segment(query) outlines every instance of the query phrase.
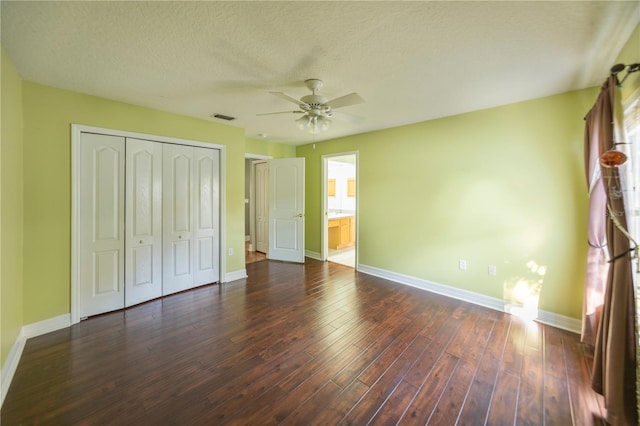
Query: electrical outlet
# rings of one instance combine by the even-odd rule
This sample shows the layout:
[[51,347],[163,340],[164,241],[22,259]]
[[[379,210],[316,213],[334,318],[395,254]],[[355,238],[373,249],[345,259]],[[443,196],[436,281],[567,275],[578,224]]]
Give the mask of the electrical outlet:
[[459,262],[459,269],[462,270],[467,270],[467,261],[463,259],[460,259]]
[[233,248],[229,248],[228,251],[228,255],[231,256],[234,254],[234,250]]
[[496,276],[497,272],[496,266],[492,265],[489,265],[488,268],[488,274],[491,276]]

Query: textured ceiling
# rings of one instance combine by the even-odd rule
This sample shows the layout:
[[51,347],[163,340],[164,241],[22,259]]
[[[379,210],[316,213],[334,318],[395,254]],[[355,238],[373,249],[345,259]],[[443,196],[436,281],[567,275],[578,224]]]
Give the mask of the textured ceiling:
[[294,144],[310,143],[314,137],[297,129],[294,114],[256,116],[260,113],[297,109],[295,105],[268,93],[279,90],[297,98],[309,94],[302,80],[319,77],[325,84],[320,94],[330,99],[357,91],[367,102],[339,110],[351,115],[349,120],[335,118],[329,131],[316,136],[316,141],[412,123],[574,90],[601,84],[626,40],[640,20],[640,1],[403,2],[392,1],[358,2],[297,1],[293,2],[70,2],[1,1],[2,43],[24,80],[215,121],[210,115],[217,112],[238,118],[230,124],[246,129],[246,136]]

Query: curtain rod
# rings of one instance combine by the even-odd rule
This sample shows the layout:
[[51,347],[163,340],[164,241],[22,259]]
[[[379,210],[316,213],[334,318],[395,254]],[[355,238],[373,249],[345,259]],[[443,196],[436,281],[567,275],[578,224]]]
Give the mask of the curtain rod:
[[[616,84],[620,87],[629,75],[634,72],[640,71],[640,63],[636,63],[627,65],[623,64],[617,64],[612,67],[610,71],[612,77],[616,77]],[[626,73],[622,79],[623,80],[618,80],[617,75],[621,72],[625,70],[626,68]]]

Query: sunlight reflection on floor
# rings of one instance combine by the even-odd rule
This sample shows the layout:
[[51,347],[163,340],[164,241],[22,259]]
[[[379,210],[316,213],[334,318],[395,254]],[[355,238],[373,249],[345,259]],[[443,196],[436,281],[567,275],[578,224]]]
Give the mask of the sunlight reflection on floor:
[[505,310],[510,313],[528,320],[535,320],[538,316],[538,306],[539,298],[546,272],[546,266],[537,264],[533,259],[526,263],[526,266],[529,271],[524,277],[512,277],[504,282],[503,299],[512,303],[505,305]]

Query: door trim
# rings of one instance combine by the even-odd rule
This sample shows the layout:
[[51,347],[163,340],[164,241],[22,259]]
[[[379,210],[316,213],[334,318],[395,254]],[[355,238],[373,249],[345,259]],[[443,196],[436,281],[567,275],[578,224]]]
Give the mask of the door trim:
[[170,137],[89,126],[71,123],[71,255],[71,324],[76,324],[81,320],[79,309],[81,303],[79,286],[80,276],[80,264],[79,260],[80,250],[80,187],[79,183],[81,168],[80,146],[82,133],[93,133],[139,139],[172,144],[193,146],[216,149],[220,151],[220,217],[219,283],[225,282],[226,268],[226,259],[224,255],[226,246],[226,146],[222,144],[210,143],[199,141]]
[[322,201],[321,206],[321,243],[320,260],[324,261],[328,261],[328,217],[326,213],[328,212],[328,190],[327,186],[328,178],[328,162],[331,158],[349,155],[355,155],[356,177],[356,210],[355,214],[356,220],[356,225],[355,262],[354,269],[358,272],[359,256],[359,237],[360,217],[359,219],[360,210],[359,206],[360,200],[360,180],[359,175],[360,171],[359,160],[359,151],[351,151],[347,152],[343,152],[321,155],[322,164],[321,179],[322,179],[321,192],[321,197]]

